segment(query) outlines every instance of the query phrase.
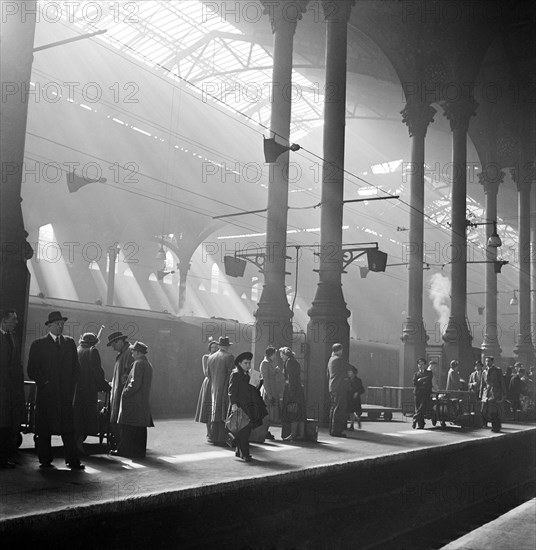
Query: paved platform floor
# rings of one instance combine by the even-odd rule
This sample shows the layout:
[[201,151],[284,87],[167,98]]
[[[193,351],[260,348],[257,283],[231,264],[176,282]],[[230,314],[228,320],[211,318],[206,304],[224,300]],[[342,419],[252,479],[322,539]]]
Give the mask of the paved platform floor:
[[536,550],[536,498],[531,500],[517,507],[505,514],[443,547],[442,550]]
[[[70,471],[64,465],[60,437],[53,437],[56,468],[48,470],[39,469],[31,434],[26,434],[16,459],[20,466],[12,470],[0,470],[0,532],[3,521],[47,512],[73,509],[103,503],[111,503],[151,495],[273,475],[315,467],[385,456],[408,451],[484,438],[500,438],[507,434],[535,428],[534,424],[504,424],[503,433],[496,434],[487,429],[469,429],[451,425],[444,429],[428,427],[424,430],[412,430],[410,421],[397,414],[392,422],[364,420],[362,429],[350,432],[347,439],[329,437],[325,429],[320,430],[318,443],[273,441],[262,444],[252,444],[253,461],[248,463],[236,458],[231,449],[208,444],[205,439],[205,426],[190,419],[155,420],[156,427],[149,429],[147,458],[140,460],[131,460],[107,455],[94,437],[88,437],[85,444],[88,454],[82,459],[87,468],[83,471]],[[280,434],[280,427],[271,429],[277,438]]]

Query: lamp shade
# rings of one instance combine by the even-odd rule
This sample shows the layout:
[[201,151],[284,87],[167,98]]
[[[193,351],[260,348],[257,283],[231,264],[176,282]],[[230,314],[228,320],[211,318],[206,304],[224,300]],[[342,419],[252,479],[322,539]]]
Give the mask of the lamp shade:
[[224,266],[226,275],[233,277],[243,277],[245,269],[247,263],[245,260],[232,256],[224,256]]

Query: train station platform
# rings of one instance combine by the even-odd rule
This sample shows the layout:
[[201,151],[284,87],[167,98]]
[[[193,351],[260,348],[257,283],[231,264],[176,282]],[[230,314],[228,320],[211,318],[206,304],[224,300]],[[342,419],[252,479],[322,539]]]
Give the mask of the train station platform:
[[531,500],[517,507],[503,515],[443,547],[441,550],[488,550],[493,549],[534,550],[536,546],[536,498]]
[[[213,446],[205,441],[205,426],[186,419],[155,421],[156,427],[149,430],[147,458],[135,461],[106,455],[95,437],[86,441],[85,471],[70,471],[64,466],[60,438],[53,438],[56,454],[54,470],[39,470],[31,434],[26,435],[16,460],[20,463],[14,470],[0,470],[0,540],[8,541],[22,548],[37,544],[46,533],[56,548],[335,548],[431,548],[430,537],[445,544],[445,534],[428,533],[421,547],[414,538],[409,545],[401,546],[398,538],[484,502],[501,505],[507,500],[517,503],[534,496],[536,453],[536,428],[534,424],[506,423],[501,433],[451,426],[412,430],[410,422],[397,413],[392,421],[363,421],[363,429],[348,433],[347,439],[332,438],[321,428],[318,443],[273,441],[252,445],[253,462],[247,463],[235,457],[231,449]],[[277,437],[281,430],[272,428]]]

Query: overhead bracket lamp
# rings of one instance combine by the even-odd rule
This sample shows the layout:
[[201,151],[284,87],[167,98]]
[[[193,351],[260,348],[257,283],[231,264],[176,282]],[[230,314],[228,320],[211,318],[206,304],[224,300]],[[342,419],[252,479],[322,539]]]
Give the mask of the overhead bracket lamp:
[[169,274],[174,274],[175,272],[174,270],[170,271],[160,270],[158,270],[156,276],[157,274],[157,280],[161,281],[162,280]]
[[274,138],[263,138],[264,151],[265,161],[267,163],[273,163],[277,162],[278,157],[283,153],[289,150],[293,151],[297,151],[301,149],[300,145],[296,144],[292,144],[289,146],[282,145],[276,142]]
[[[266,254],[263,247],[259,247],[254,249],[249,249],[253,252],[237,252],[232,256],[224,256],[224,266],[226,275],[233,277],[243,277],[247,262],[253,263],[258,268],[260,273],[264,273],[264,267],[266,256]],[[286,259],[293,259],[288,256],[285,256]],[[291,273],[285,272],[286,276]]]
[[468,261],[465,263],[470,264],[488,264],[493,263],[494,265],[494,270],[496,274],[497,274],[501,273],[502,267],[505,265],[509,264],[509,261],[505,260],[497,260],[493,261]]
[[[354,261],[365,254],[367,255],[368,270],[365,274],[365,278],[368,271],[377,272],[384,272],[387,262],[387,254],[379,250],[377,242],[373,242],[369,243],[352,243],[360,246],[356,247],[342,249],[343,257],[342,273],[346,273],[346,268]],[[364,278],[362,273],[362,278]]]
[[498,248],[502,246],[502,242],[497,232],[497,221],[479,222],[472,222],[466,219],[465,223],[466,227],[474,227],[484,225],[493,225],[493,231],[489,238],[488,237],[487,246],[493,248]]
[[519,302],[518,301],[517,294],[517,290],[513,290],[513,296],[510,301],[509,304],[512,306],[517,306]]

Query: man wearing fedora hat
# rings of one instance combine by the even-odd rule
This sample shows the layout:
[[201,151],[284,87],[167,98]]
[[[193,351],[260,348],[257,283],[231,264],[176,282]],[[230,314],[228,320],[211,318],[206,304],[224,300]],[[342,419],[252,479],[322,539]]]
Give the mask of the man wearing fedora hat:
[[65,462],[70,469],[85,469],[80,462],[74,435],[73,408],[73,400],[80,369],[76,346],[73,339],[62,335],[66,319],[58,310],[50,313],[46,322],[49,332],[45,337],[37,339],[31,344],[27,368],[29,377],[35,381],[37,386],[35,417],[36,448],[41,468],[52,467],[51,435],[61,435],[64,444]]
[[208,357],[207,364],[207,377],[209,378],[211,386],[211,412],[209,421],[207,423],[207,440],[212,443],[217,445],[221,445],[225,444],[227,437],[227,432],[225,428],[225,420],[227,416],[227,412],[229,399],[228,394],[229,380],[230,374],[234,367],[234,358],[229,349],[232,344],[227,337],[220,336],[218,342],[219,350]]
[[130,347],[134,361],[122,393],[118,419],[118,423],[120,427],[120,441],[117,450],[110,454],[133,458],[142,458],[146,456],[147,433],[147,427],[154,427],[150,405],[150,394],[153,371],[152,365],[147,358],[148,347],[143,343],[138,341]]
[[117,354],[114,366],[112,381],[112,387],[110,399],[110,431],[112,435],[112,440],[111,444],[112,450],[117,448],[120,438],[120,430],[117,423],[122,393],[126,382],[134,361],[127,338],[121,331],[111,333],[108,337],[107,347],[111,347]]
[[80,366],[80,373],[74,399],[74,413],[75,435],[76,442],[79,452],[84,453],[83,442],[87,435],[98,433],[98,391],[110,392],[110,384],[106,381],[104,371],[102,367],[100,354],[96,346],[100,341],[94,333],[84,333],[79,339],[78,354]]

